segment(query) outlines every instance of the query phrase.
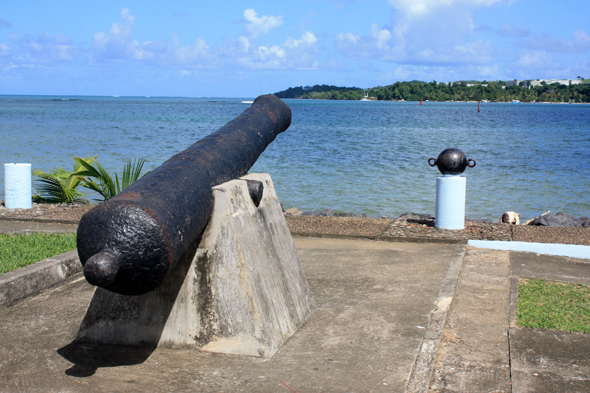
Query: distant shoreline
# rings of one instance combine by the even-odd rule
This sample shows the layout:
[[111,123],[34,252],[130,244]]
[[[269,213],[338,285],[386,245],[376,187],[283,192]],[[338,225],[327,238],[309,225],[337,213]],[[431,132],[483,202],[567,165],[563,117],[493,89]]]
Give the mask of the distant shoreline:
[[[322,100],[329,101],[338,101],[367,102],[371,101],[376,102],[408,102],[412,103],[421,102],[418,100],[380,100],[376,99],[362,100],[344,100],[324,98],[315,98],[295,97],[293,98],[280,98],[283,100],[299,100],[322,101]],[[520,104],[542,104],[565,105],[589,105],[590,102],[557,102],[543,101],[539,102],[535,101],[521,101]],[[447,103],[477,103],[480,101],[447,101],[423,100],[424,103],[428,102]],[[515,104],[510,101],[481,101],[481,103],[492,104]]]
[[583,103],[590,103],[590,80],[567,84],[557,80],[549,84],[543,81],[542,84],[531,86],[525,81],[488,81],[430,82],[417,81],[405,82],[396,82],[390,85],[363,89],[356,87],[345,87],[329,85],[321,85],[292,87],[274,94],[280,98],[328,99],[333,100],[388,101],[408,101],[467,102],[471,101],[508,102],[516,101],[520,102]]

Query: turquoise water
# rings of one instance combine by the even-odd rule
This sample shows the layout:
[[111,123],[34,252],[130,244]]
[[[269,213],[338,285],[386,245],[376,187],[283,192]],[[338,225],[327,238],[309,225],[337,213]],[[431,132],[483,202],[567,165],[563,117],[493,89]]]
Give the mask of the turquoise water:
[[[590,215],[590,105],[528,104],[483,104],[479,114],[476,103],[426,103],[422,107],[415,102],[362,102],[306,100],[284,100],[293,111],[292,126],[268,147],[251,171],[270,173],[285,208],[295,206],[304,211],[325,208],[374,216],[396,216],[408,211],[434,214],[437,170],[427,164],[428,158],[437,156],[445,148],[458,147],[477,162],[477,167],[467,170],[467,217],[498,219],[504,211],[514,210],[527,220],[547,211],[564,211],[577,217]],[[127,158],[146,157],[149,170],[234,118],[249,106],[241,101],[252,99],[128,97],[56,97],[0,96],[1,162],[30,162],[34,169],[48,170],[60,166],[72,170],[72,156],[95,156],[110,171],[120,172]]]

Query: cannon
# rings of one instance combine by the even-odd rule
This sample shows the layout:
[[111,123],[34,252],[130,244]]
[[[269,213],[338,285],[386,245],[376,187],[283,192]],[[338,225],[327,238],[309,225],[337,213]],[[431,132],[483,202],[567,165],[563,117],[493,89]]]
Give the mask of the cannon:
[[[211,188],[246,174],[269,144],[282,132],[288,128],[291,122],[291,109],[275,95],[264,95],[257,98],[250,107],[238,117],[185,150],[177,154],[111,199],[88,212],[81,219],[77,233],[78,258],[84,267],[84,275],[89,283],[123,295],[140,295],[156,289],[187,250],[202,234],[206,227],[213,209],[213,196]],[[262,191],[260,184],[248,184],[253,201],[260,200]]]

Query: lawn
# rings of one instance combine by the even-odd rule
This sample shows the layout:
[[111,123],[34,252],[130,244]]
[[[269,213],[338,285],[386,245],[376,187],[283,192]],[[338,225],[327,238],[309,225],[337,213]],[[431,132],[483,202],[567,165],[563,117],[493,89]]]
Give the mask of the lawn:
[[48,234],[34,233],[32,234],[20,234],[16,235],[6,234],[0,234],[0,274],[5,273],[50,257],[72,250],[76,249],[76,235],[72,233]]
[[556,283],[533,279],[520,279],[518,290],[518,309],[517,314],[519,326],[534,328],[550,329],[590,333],[590,286],[579,284]]

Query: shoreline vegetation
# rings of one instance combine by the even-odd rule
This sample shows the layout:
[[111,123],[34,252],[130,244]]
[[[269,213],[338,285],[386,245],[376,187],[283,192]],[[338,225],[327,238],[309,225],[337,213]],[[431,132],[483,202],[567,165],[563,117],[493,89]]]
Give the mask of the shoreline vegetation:
[[528,87],[523,83],[510,85],[505,81],[464,81],[444,83],[435,81],[429,82],[416,81],[406,82],[396,82],[391,85],[363,89],[356,87],[342,87],[330,85],[321,85],[292,87],[274,94],[278,97],[284,99],[294,98],[299,99],[356,100],[387,101],[420,101],[457,102],[475,102],[479,101],[490,102],[511,102],[516,101],[530,103],[590,103],[590,81],[584,79],[584,83],[564,85],[559,83],[548,84],[543,82],[538,86]]

